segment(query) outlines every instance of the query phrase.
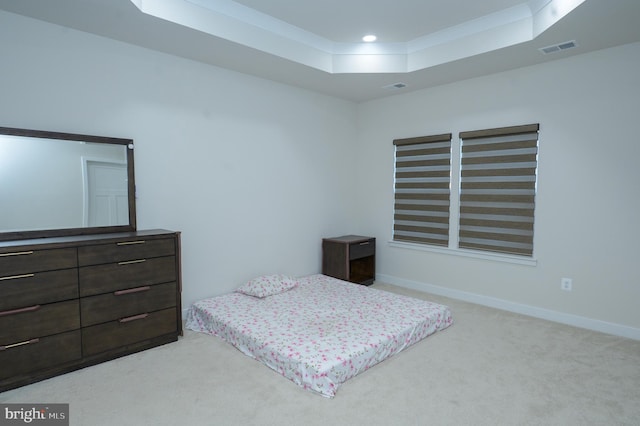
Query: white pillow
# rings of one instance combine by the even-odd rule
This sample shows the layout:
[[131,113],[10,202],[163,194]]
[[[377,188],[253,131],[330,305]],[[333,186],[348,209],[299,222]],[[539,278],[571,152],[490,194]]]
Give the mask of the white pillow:
[[280,274],[274,275],[266,275],[255,278],[249,281],[237,289],[236,292],[260,298],[265,298],[265,297],[281,293],[291,289],[297,286],[298,282],[294,279],[288,276]]

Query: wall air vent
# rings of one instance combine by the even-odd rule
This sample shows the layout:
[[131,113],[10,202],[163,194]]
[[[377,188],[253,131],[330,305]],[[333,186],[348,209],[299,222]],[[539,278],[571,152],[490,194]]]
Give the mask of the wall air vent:
[[577,43],[573,40],[569,41],[537,49],[541,52],[546,55],[547,54],[558,52],[577,47]]
[[383,89],[401,89],[407,87],[407,84],[400,82],[392,84],[385,86],[383,86]]

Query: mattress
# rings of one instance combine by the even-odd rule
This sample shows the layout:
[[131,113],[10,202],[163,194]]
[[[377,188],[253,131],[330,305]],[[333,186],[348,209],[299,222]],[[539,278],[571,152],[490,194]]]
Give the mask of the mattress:
[[264,298],[258,298],[236,292],[202,300],[193,304],[188,311],[186,328],[220,337],[247,355],[261,362],[298,385],[327,397],[333,397],[342,383],[430,335],[453,324],[450,309],[446,306],[347,282],[319,274],[299,278],[296,288]]

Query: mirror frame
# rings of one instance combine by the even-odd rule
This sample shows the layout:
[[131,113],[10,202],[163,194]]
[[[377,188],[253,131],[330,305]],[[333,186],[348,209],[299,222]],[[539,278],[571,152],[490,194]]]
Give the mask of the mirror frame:
[[136,231],[135,180],[134,174],[133,139],[128,139],[46,131],[5,127],[0,127],[0,135],[4,135],[61,140],[96,143],[124,145],[127,153],[127,175],[128,205],[129,223],[124,225],[53,229],[10,231],[12,232],[0,232],[0,241],[21,240],[28,239],[97,234],[120,232],[131,232]]

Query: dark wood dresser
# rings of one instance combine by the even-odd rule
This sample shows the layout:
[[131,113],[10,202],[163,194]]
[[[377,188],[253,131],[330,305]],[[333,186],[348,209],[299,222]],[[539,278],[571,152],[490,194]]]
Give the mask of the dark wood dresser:
[[150,230],[112,234],[101,234],[0,242],[0,392],[177,340],[182,331],[181,304],[180,233],[166,230]]
[[375,279],[375,238],[353,235],[347,235],[339,237],[323,239],[322,244],[323,259],[322,262],[322,273],[343,280],[366,285],[371,285]]

